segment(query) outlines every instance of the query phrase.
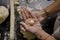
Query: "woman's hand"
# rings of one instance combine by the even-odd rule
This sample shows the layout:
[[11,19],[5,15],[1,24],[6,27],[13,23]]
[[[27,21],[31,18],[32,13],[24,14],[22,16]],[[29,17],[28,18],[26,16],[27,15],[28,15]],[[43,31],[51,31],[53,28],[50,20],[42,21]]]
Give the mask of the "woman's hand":
[[[28,13],[36,14],[34,15],[38,18],[39,22],[44,22],[47,17],[46,12],[43,10],[41,10],[34,12],[33,13],[26,8],[25,8],[26,14],[26,18],[27,17],[31,15],[27,14]],[[22,8],[23,10],[24,8],[25,7]],[[25,18],[24,17],[24,19],[25,19]]]
[[24,32],[25,30],[29,31],[33,33],[38,32],[40,30],[42,30],[41,26],[36,16],[27,9],[25,8],[21,8],[22,15],[23,21],[24,22],[19,23],[22,25],[20,26],[22,30],[23,28]]
[[[40,24],[36,16],[25,8],[22,8],[21,12],[22,10],[22,14],[23,22],[20,22],[21,25],[20,26],[23,31],[28,31],[34,33],[37,37],[38,38],[44,40],[56,40],[56,39],[47,33],[43,30],[42,29]],[[31,23],[30,24],[30,22],[31,22]]]
[[35,14],[37,18],[38,18],[39,22],[44,22],[46,20],[47,16],[45,11],[44,10],[40,10],[36,13]]

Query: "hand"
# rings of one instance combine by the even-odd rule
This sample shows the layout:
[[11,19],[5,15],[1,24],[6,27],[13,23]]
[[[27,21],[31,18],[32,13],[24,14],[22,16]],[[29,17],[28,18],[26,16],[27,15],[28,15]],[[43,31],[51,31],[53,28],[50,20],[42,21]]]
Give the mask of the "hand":
[[[30,11],[30,13],[35,14],[36,17],[38,18],[39,22],[44,22],[47,17],[45,13],[47,13],[43,10],[39,10],[39,11],[33,13]],[[29,15],[27,13],[29,13],[29,11],[26,7],[25,10],[26,8],[25,12],[26,11],[26,15],[27,17],[31,15]],[[23,7],[22,9],[24,9]]]
[[[25,30],[26,28],[26,30],[31,32],[34,33],[40,31],[38,30],[42,30],[41,26],[36,16],[27,9],[26,8],[22,8],[21,10],[22,14],[23,22],[19,23],[23,26],[19,26],[21,27],[21,29]],[[35,22],[32,24],[30,24],[31,19],[32,20]]]
[[47,17],[44,10],[40,10],[36,13],[34,13],[38,19],[40,23],[41,22],[44,22]]

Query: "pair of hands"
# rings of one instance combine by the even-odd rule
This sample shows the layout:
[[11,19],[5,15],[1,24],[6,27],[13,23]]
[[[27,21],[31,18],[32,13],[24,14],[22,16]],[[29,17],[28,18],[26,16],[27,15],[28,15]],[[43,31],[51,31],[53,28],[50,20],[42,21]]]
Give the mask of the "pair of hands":
[[[24,22],[20,22],[21,25],[20,26],[21,30],[26,31],[28,31],[34,33],[34,34],[40,30],[42,30],[42,28],[38,19],[35,15],[36,14],[34,14],[26,8],[25,7],[21,7],[21,14],[23,21]],[[31,20],[35,21],[34,22],[32,25]]]

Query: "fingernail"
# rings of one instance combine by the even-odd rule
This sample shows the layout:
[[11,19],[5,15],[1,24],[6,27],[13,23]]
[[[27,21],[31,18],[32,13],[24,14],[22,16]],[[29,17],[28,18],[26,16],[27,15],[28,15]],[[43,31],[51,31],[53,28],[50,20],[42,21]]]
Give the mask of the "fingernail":
[[21,27],[22,31],[26,31],[23,27],[22,29]]

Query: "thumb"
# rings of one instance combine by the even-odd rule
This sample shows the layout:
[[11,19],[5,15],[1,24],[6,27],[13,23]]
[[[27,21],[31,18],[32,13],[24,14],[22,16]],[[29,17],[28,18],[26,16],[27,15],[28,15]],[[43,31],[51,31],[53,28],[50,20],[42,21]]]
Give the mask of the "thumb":
[[27,24],[23,22],[20,22],[21,26],[22,24],[25,29],[29,29]]

